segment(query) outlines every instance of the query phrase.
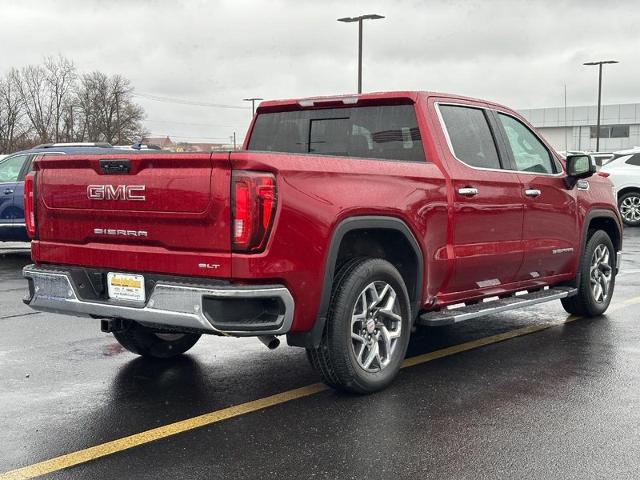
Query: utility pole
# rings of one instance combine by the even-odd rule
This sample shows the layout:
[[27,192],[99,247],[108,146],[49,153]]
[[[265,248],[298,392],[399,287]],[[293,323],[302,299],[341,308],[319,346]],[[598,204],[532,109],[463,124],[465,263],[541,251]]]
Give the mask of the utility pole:
[[346,17],[337,19],[337,21],[347,23],[358,22],[358,94],[362,93],[362,54],[363,32],[363,20],[371,20],[382,19],[386,17],[376,14],[368,14],[355,17]]
[[233,142],[234,152],[236,149],[236,132],[233,132]]
[[255,114],[255,102],[258,101],[263,100],[263,98],[255,97],[251,97],[253,98],[244,98],[243,101],[250,101],[252,105],[252,116],[256,115]]
[[567,87],[565,82],[564,87],[564,125],[565,147],[565,155],[568,155],[567,128],[568,130],[567,107]]
[[598,97],[597,112],[597,119],[596,142],[596,151],[599,151],[600,130],[601,114],[601,103],[602,81],[602,68],[603,64],[615,64],[620,62],[613,60],[609,60],[605,61],[599,61],[587,62],[582,65],[591,66],[598,65],[599,69]]

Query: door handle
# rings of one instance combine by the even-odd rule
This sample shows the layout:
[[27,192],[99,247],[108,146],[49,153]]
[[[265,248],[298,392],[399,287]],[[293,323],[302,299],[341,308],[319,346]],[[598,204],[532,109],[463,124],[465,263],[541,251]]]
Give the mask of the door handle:
[[526,189],[525,191],[525,195],[529,197],[537,197],[542,194],[541,190],[537,189]]
[[471,197],[477,195],[478,195],[479,192],[477,188],[469,187],[465,187],[463,188],[459,188],[458,191],[459,194],[464,196]]
[[10,189],[5,189],[4,192],[5,195],[13,194],[14,192],[14,190]]

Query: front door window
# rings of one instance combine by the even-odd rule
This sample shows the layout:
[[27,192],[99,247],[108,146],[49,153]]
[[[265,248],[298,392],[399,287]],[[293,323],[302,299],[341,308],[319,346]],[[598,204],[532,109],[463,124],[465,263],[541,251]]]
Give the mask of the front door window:
[[512,151],[517,170],[522,172],[548,174],[553,174],[555,171],[550,153],[541,141],[523,124],[514,118],[500,113],[499,112],[498,116],[507,136],[508,141]]
[[0,162],[0,183],[10,183],[17,182],[25,161],[27,159],[27,155],[17,155],[15,156],[6,158]]

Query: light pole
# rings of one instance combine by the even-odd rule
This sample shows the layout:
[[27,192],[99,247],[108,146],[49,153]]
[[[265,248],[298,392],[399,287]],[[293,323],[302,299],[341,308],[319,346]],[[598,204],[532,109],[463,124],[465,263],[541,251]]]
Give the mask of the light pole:
[[582,65],[589,66],[599,65],[599,74],[598,93],[597,116],[596,144],[596,151],[599,151],[600,129],[601,113],[601,101],[602,79],[602,68],[603,64],[615,64],[620,62],[613,60],[609,60],[605,61],[599,61],[587,62]]
[[250,98],[244,98],[243,101],[250,101],[252,104],[252,116],[255,115],[255,101],[259,101],[264,99],[262,98],[257,97],[254,97]]
[[358,55],[358,93],[362,93],[362,51],[363,29],[363,20],[371,20],[382,19],[386,17],[376,14],[368,14],[355,17],[349,17],[339,18],[338,21],[348,23],[354,22],[358,22],[359,26],[359,32]]

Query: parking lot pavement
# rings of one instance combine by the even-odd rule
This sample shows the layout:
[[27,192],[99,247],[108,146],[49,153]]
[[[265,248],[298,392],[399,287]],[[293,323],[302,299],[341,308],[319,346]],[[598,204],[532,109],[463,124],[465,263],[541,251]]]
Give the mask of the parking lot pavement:
[[[416,364],[402,370],[396,382],[386,391],[366,397],[343,395],[322,388],[306,361],[304,351],[284,346],[270,352],[255,339],[203,338],[186,356],[170,362],[150,362],[123,351],[111,336],[100,333],[98,321],[31,312],[20,301],[26,286],[19,269],[30,261],[26,252],[0,253],[0,424],[0,473],[25,466],[27,475],[51,471],[47,478],[487,478],[635,478],[640,468],[640,358],[640,229],[625,231],[624,263],[608,315],[593,319],[569,319],[558,302],[447,327],[419,331],[412,341],[409,354]],[[32,464],[67,455],[47,464],[49,471]]]

